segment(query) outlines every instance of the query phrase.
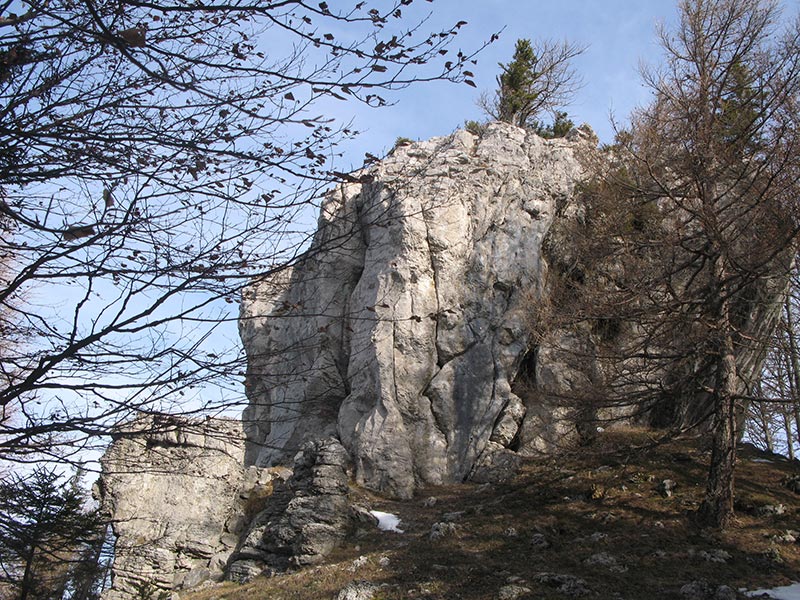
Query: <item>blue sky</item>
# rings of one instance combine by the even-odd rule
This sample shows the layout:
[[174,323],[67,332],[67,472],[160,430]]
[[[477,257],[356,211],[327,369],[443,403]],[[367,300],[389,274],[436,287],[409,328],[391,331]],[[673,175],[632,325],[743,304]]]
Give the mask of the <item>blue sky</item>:
[[[590,123],[604,143],[613,139],[610,114],[623,123],[634,107],[647,101],[648,91],[641,85],[638,70],[640,64],[657,64],[661,57],[655,34],[657,23],[675,23],[678,0],[436,0],[432,3],[416,0],[407,13],[409,17],[431,14],[430,26],[443,27],[464,19],[468,24],[457,37],[455,46],[470,49],[504,27],[500,39],[484,51],[474,69],[477,90],[465,85],[427,84],[395,94],[396,105],[388,108],[354,111],[356,125],[365,135],[350,146],[353,166],[366,150],[377,154],[390,148],[398,135],[420,140],[450,133],[467,119],[479,119],[483,116],[475,103],[480,91],[494,89],[499,62],[509,62],[517,38],[568,40],[588,47],[585,53],[573,62],[585,83],[568,111],[576,123]],[[797,12],[800,0],[784,1],[785,18],[790,18]]]

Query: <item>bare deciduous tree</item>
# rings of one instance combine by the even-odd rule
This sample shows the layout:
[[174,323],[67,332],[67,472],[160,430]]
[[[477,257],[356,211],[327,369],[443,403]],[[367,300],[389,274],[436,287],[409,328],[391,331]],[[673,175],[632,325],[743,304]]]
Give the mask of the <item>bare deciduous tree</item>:
[[327,104],[349,101],[380,107],[388,102],[380,94],[419,82],[441,80],[470,83],[472,56],[449,48],[464,21],[442,31],[424,32],[424,21],[407,24],[404,14],[413,0],[400,0],[385,5],[359,1],[346,9],[323,2],[151,2],[136,0],[0,2],[0,210],[3,226],[0,236],[0,320],[6,341],[14,337],[23,343],[4,344],[0,457],[24,460],[81,450],[121,421],[141,413],[180,411],[212,412],[228,408],[239,391],[242,357],[237,345],[214,334],[221,323],[236,319],[230,311],[247,281],[283,269],[304,253],[308,226],[321,186],[350,177],[336,170],[337,145],[355,132],[325,116]]
[[733,515],[733,484],[742,400],[753,390],[743,390],[738,358],[746,347],[767,341],[747,339],[755,333],[745,327],[760,299],[757,289],[775,279],[784,281],[798,230],[796,208],[798,163],[796,101],[800,85],[799,29],[795,27],[778,38],[778,4],[761,0],[686,0],[680,4],[680,23],[675,32],[661,31],[660,39],[667,56],[663,70],[645,73],[645,82],[655,91],[655,102],[637,116],[639,145],[630,149],[640,171],[647,174],[648,189],[666,209],[674,211],[677,249],[670,253],[666,271],[660,274],[661,309],[667,322],[682,321],[699,338],[697,365],[705,365],[709,377],[695,393],[708,393],[713,409],[713,445],[707,492],[699,513],[700,523],[725,528]]
[[[800,86],[800,29],[796,26],[781,35],[778,31],[779,5],[771,0],[684,0],[680,6],[681,20],[676,32],[661,31],[660,39],[667,56],[665,70],[645,75],[657,98],[653,106],[640,114],[639,123],[659,145],[644,144],[634,155],[648,172],[659,195],[681,212],[681,248],[671,266],[665,298],[673,315],[689,318],[702,337],[704,357],[714,375],[706,386],[713,408],[713,439],[707,494],[698,514],[701,524],[727,527],[733,514],[733,487],[741,408],[737,406],[751,390],[741,390],[739,350],[752,344],[744,325],[761,298],[745,293],[774,278],[785,281],[798,232],[796,205],[799,162],[796,102]],[[676,274],[682,282],[676,293]],[[764,346],[765,338],[754,342]]]
[[634,115],[630,132],[622,132],[610,156],[613,168],[604,163],[584,218],[602,235],[585,243],[582,277],[598,287],[594,305],[583,304],[581,318],[591,321],[597,345],[598,377],[611,404],[633,411],[656,407],[649,420],[669,425],[705,427],[712,432],[712,453],[706,497],[698,512],[699,524],[725,528],[733,517],[733,489],[736,454],[744,408],[754,394],[757,376],[789,273],[800,226],[797,210],[800,139],[796,106],[800,84],[800,27],[779,28],[779,5],[768,0],[684,0],[679,4],[680,21],[674,30],[661,29],[659,38],[666,57],[659,69],[644,72],[645,83],[653,90],[654,100]]

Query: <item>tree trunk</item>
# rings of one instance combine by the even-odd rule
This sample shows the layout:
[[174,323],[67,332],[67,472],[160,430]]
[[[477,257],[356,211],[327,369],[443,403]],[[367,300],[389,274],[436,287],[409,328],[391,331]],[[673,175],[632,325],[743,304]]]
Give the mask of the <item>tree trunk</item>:
[[18,600],[27,600],[29,594],[32,590],[33,585],[34,573],[33,565],[35,556],[35,545],[30,549],[30,553],[25,558],[25,565],[24,572],[20,588],[20,595]]
[[[774,442],[772,432],[770,425],[770,419],[769,408],[766,402],[759,401],[754,401],[751,405],[750,414],[752,419],[760,430],[764,444],[769,452],[774,452]],[[757,396],[761,397],[766,396],[760,381],[756,387]],[[782,388],[782,380],[779,379],[779,387]]]
[[766,446],[767,451],[774,453],[774,443],[772,433],[770,426],[769,420],[766,415],[762,412],[762,425],[764,433]]
[[797,440],[800,441],[800,403],[795,398],[793,409],[795,424],[795,439],[799,439]]
[[733,340],[729,330],[722,330],[721,335],[719,361],[715,379],[714,404],[715,416],[711,463],[705,498],[697,512],[699,525],[723,529],[729,525],[734,515],[734,476],[738,438],[735,405],[736,383],[736,366]]
[[784,308],[786,323],[786,330],[789,347],[789,360],[790,380],[792,384],[792,389],[796,390],[800,389],[800,358],[798,354],[797,342],[795,334],[795,327],[792,313],[791,300],[787,294],[784,304]]
[[792,423],[787,406],[782,412],[784,428],[787,444],[787,450],[790,461],[795,459],[793,440]]
[[[791,407],[794,417],[796,438],[800,440],[800,400],[798,397],[798,389],[800,389],[800,357],[798,357],[798,351],[795,333],[795,325],[790,295],[787,295],[784,304],[786,328],[789,349],[788,366],[789,373],[787,378],[789,383]],[[789,427],[787,427],[787,442],[789,449],[790,456],[793,457],[794,451]]]

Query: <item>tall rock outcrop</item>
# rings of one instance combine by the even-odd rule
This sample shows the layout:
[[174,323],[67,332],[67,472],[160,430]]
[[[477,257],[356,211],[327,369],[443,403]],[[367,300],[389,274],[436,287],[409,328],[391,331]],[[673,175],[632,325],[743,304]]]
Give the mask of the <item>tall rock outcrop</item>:
[[[177,590],[224,576],[237,580],[317,562],[366,515],[349,507],[349,480],[390,496],[410,497],[419,486],[465,480],[496,481],[511,475],[524,454],[556,452],[566,443],[589,436],[604,419],[673,426],[695,424],[709,413],[701,382],[715,375],[694,362],[681,335],[669,336],[670,362],[645,365],[647,357],[625,355],[613,365],[602,355],[643,338],[641,323],[621,324],[542,319],[552,309],[568,314],[596,282],[587,280],[560,295],[556,283],[582,273],[576,241],[592,216],[581,190],[590,174],[584,165],[603,161],[589,127],[573,130],[568,137],[549,141],[510,125],[494,123],[479,137],[466,132],[397,147],[387,159],[357,174],[324,196],[314,242],[294,268],[253,284],[243,295],[239,330],[248,356],[247,390],[249,402],[241,421],[143,421],[122,432],[104,458],[101,493],[118,537],[111,600],[136,597],[138,584],[153,581],[159,590]],[[766,340],[786,281],[779,276],[749,283],[736,299],[742,341],[737,355],[742,391],[759,369],[764,345],[743,340]],[[614,389],[636,390],[648,391],[634,403],[598,403],[596,397]]]
[[[465,132],[397,148],[389,158],[360,176],[365,183],[344,184],[329,194],[322,207],[317,234],[306,258],[280,278],[257,283],[244,295],[240,331],[249,357],[248,390],[250,404],[243,415],[248,439],[247,460],[259,465],[281,464],[306,440],[336,434],[353,458],[357,482],[373,489],[407,498],[418,485],[464,480],[480,464],[509,445],[524,450],[558,434],[554,410],[524,405],[511,386],[529,349],[531,309],[543,298],[547,266],[541,247],[558,212],[570,210],[575,185],[584,176],[579,155],[593,151],[597,141],[589,130],[576,130],[569,138],[547,141],[519,128],[493,123],[481,138]],[[517,434],[527,409],[532,415],[523,440]]]
[[[248,463],[262,466],[285,463],[307,440],[338,437],[353,460],[356,481],[370,489],[406,498],[420,485],[474,479],[489,480],[505,477],[524,453],[556,451],[566,440],[591,433],[600,418],[679,427],[696,423],[708,414],[709,398],[682,387],[688,365],[648,367],[649,386],[664,388],[645,403],[600,407],[586,402],[612,374],[597,358],[609,336],[587,323],[533,337],[540,309],[552,303],[548,272],[565,273],[576,256],[569,236],[580,235],[587,208],[580,191],[590,175],[588,164],[603,164],[596,138],[588,127],[574,130],[564,139],[544,140],[532,132],[495,122],[480,137],[461,130],[450,136],[397,147],[388,158],[330,192],[322,203],[316,236],[303,259],[277,277],[255,283],[244,295],[239,330],[250,360],[247,381],[249,405],[244,412]],[[743,339],[769,331],[785,281],[778,277],[771,283],[757,283],[742,293]],[[743,392],[760,365],[763,347],[742,345],[738,356]],[[636,360],[621,362],[623,379],[638,369]],[[637,335],[635,325],[621,335]],[[680,353],[680,340],[671,349]]]

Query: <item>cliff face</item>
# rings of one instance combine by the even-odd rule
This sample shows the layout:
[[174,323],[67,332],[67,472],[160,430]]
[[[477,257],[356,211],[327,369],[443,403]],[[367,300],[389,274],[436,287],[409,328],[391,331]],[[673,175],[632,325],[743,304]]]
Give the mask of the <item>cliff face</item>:
[[307,258],[280,279],[256,283],[244,297],[240,330],[249,358],[248,391],[251,404],[243,416],[248,439],[247,460],[260,466],[284,462],[307,439],[327,435],[338,436],[354,460],[356,481],[370,488],[402,497],[409,497],[417,485],[464,480],[481,464],[496,462],[510,445],[522,452],[554,442],[559,433],[553,409],[524,405],[511,386],[529,349],[531,313],[543,295],[547,269],[542,244],[558,212],[570,210],[574,187],[583,175],[579,156],[593,151],[596,141],[590,131],[576,131],[567,139],[546,141],[517,127],[494,123],[482,138],[465,132],[397,148],[394,154],[366,174],[369,183],[343,185],[330,194],[322,207],[318,232]]

